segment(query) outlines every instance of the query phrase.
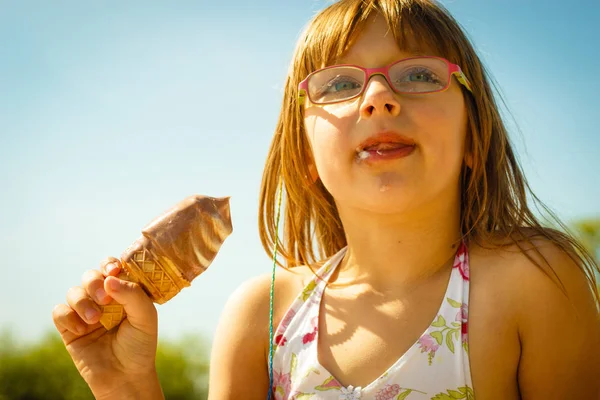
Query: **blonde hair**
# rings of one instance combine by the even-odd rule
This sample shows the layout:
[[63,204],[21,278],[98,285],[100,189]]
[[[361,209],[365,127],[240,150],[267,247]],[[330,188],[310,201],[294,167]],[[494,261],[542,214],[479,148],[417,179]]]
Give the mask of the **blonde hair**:
[[[437,2],[425,0],[340,0],[320,12],[309,24],[297,46],[286,82],[281,111],[264,170],[260,195],[259,226],[261,241],[267,253],[272,257],[275,241],[277,241],[278,257],[285,262],[277,264],[288,268],[300,265],[311,265],[334,254],[346,245],[345,235],[333,198],[319,180],[312,184],[308,167],[312,161],[310,146],[305,135],[303,123],[303,108],[298,105],[298,84],[310,73],[341,58],[364,27],[367,19],[376,12],[385,19],[400,48],[410,53],[426,48],[460,66],[472,84],[473,94],[462,87],[468,114],[468,127],[466,148],[472,156],[472,166],[463,165],[462,173],[461,230],[465,240],[484,245],[498,242],[499,237],[506,245],[515,244],[533,261],[522,245],[523,241],[532,244],[532,238],[539,236],[548,239],[569,255],[585,273],[599,302],[594,272],[599,270],[598,266],[582,245],[569,234],[559,219],[532,194],[509,141],[507,130],[500,114],[486,70],[457,21]],[[565,232],[543,226],[527,204],[527,192],[534,200]],[[283,241],[276,229],[277,195],[280,179],[284,190],[283,223]],[[542,254],[533,246],[538,255]]]

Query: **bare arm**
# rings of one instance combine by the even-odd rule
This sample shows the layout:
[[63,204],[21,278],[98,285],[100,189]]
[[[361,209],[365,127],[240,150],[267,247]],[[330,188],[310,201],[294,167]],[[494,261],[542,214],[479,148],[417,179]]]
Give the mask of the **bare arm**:
[[154,372],[153,374],[140,376],[136,379],[118,388],[113,392],[107,393],[104,395],[95,397],[96,400],[114,400],[112,399],[127,400],[141,399],[148,400],[165,400],[165,398],[157,375]]
[[[560,399],[600,399],[600,320],[592,292],[583,274],[570,258],[554,246],[547,243],[542,243],[540,249],[555,271],[565,287],[566,296],[557,285],[538,268],[529,261],[524,262],[522,274],[517,284],[520,288],[522,306],[519,311],[519,332],[522,348],[518,374],[519,388],[523,400]],[[542,259],[530,252],[542,265]]]
[[209,400],[240,399],[258,399],[262,400],[267,398],[269,381],[265,346],[268,346],[268,334],[269,292],[270,280],[265,277],[259,277],[245,283],[234,292],[228,301],[224,309],[214,337],[211,358],[209,393]]

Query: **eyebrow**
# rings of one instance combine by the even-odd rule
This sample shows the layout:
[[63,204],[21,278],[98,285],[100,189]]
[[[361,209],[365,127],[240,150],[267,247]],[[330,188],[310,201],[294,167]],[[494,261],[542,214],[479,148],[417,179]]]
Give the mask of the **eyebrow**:
[[[393,62],[403,59],[417,57],[435,56],[436,55],[432,53],[416,52],[404,57],[396,58],[390,58],[382,65],[387,65]],[[340,59],[335,59],[331,65],[340,65],[344,64],[357,65],[362,65],[348,62],[343,58]]]

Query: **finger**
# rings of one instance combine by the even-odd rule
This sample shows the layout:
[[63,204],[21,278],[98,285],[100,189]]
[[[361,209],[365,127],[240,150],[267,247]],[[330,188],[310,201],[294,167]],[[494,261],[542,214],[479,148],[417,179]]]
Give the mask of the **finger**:
[[118,275],[122,268],[120,260],[114,257],[109,257],[101,262],[100,267],[101,272],[105,276],[114,276]]
[[98,322],[100,317],[101,312],[99,306],[93,301],[82,287],[71,287],[67,293],[67,303],[78,315],[82,320],[88,324],[92,324]]
[[57,304],[52,311],[52,318],[57,330],[62,336],[66,333],[69,332],[78,336],[85,334],[87,325],[77,314],[73,309],[65,304]]
[[105,305],[110,303],[111,299],[107,294],[104,289],[104,281],[105,277],[100,271],[94,270],[88,270],[83,274],[82,281],[82,286],[94,302],[101,305]]
[[110,296],[117,302],[123,305],[127,318],[132,325],[151,334],[154,334],[157,326],[157,314],[156,309],[152,301],[139,285],[135,283],[126,281],[115,277],[107,277],[105,281],[105,289]]
[[60,304],[55,306],[52,313],[55,326],[60,334],[65,346],[69,345],[76,340],[84,336],[88,336],[95,331],[100,335],[106,331],[100,323],[91,325],[87,325],[70,307],[65,304]]

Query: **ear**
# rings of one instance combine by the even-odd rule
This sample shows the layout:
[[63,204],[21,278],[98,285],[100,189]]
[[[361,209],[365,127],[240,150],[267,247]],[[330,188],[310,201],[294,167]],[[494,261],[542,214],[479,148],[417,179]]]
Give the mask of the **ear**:
[[311,162],[308,167],[309,171],[309,177],[306,177],[310,179],[310,183],[313,184],[318,180],[319,176],[318,177],[318,172],[315,165]]
[[471,132],[471,131],[468,126],[467,129],[467,134],[465,139],[464,158],[464,162],[466,166],[470,169],[474,168],[473,167],[474,162],[473,147],[473,140]]
[[310,179],[311,183],[315,183],[319,177],[319,171],[317,171],[317,166],[316,168],[315,164],[311,163],[308,167],[308,171],[310,172]]
[[466,152],[464,157],[464,161],[466,165],[469,169],[472,169],[473,167],[473,156],[471,152]]
[[313,184],[317,181],[319,177],[317,169],[315,164],[314,159],[310,150],[305,151],[305,157],[304,159],[308,167],[308,169],[309,175],[304,177],[309,181],[309,184]]

